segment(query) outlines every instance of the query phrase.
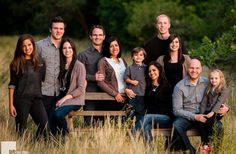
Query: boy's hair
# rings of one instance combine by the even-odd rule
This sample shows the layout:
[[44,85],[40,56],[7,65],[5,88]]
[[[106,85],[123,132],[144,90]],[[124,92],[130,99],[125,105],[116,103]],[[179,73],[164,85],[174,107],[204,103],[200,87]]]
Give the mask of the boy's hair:
[[[226,83],[224,75],[222,71],[218,69],[215,69],[210,72],[208,77],[210,81],[210,78],[212,73],[218,73],[220,78],[220,82],[218,86],[216,87],[215,91],[220,92],[225,86],[226,88]],[[209,82],[210,87],[212,88],[211,85],[211,83]]]
[[146,54],[147,55],[145,50],[143,49],[145,48],[140,47],[136,47],[132,50],[131,55],[132,58],[136,52],[137,53],[138,53],[142,51],[144,55],[144,58],[146,58]]

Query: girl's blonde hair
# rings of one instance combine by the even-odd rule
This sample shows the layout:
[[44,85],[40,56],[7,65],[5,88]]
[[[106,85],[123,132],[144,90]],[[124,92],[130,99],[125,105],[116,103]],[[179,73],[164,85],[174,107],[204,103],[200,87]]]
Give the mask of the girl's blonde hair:
[[[224,75],[222,71],[218,69],[215,69],[210,72],[208,77],[210,81],[211,74],[214,73],[218,73],[220,78],[220,82],[218,86],[216,87],[215,91],[219,92],[220,91],[224,88],[226,87],[226,83]],[[211,83],[209,81],[209,86],[211,90],[212,88]]]

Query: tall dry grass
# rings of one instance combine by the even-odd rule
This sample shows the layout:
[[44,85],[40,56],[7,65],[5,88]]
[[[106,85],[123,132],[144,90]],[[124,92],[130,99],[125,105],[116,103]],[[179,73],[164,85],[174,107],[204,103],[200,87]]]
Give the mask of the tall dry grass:
[[[95,153],[102,154],[125,154],[162,153],[166,153],[164,150],[164,137],[156,137],[153,142],[152,146],[148,146],[143,142],[142,138],[134,137],[131,136],[126,132],[126,124],[118,123],[115,127],[113,123],[107,122],[105,126],[93,129],[89,132],[81,131],[79,127],[77,132],[72,133],[63,140],[56,140],[52,139],[47,141],[34,141],[35,130],[35,126],[30,118],[29,120],[28,129],[23,137],[19,138],[16,136],[15,129],[14,119],[8,115],[8,89],[7,85],[9,81],[9,64],[13,56],[15,46],[18,36],[4,36],[0,38],[0,102],[0,141],[16,141],[17,145],[17,150],[28,151],[33,154],[39,154],[43,153],[48,154],[84,154],[86,153],[91,154]],[[231,107],[231,111],[223,119],[225,133],[222,146],[219,153],[234,153],[236,150],[236,123],[235,112],[236,94],[235,90],[236,84],[235,80],[236,78],[234,74],[228,71],[227,75],[227,82],[231,92],[229,100],[229,103]],[[88,46],[88,41],[77,41],[76,44],[79,52],[80,51]],[[191,139],[196,147],[200,143],[199,137],[192,137]],[[131,64],[130,55],[126,54],[125,57]],[[37,40],[42,37],[37,37],[36,40]]]

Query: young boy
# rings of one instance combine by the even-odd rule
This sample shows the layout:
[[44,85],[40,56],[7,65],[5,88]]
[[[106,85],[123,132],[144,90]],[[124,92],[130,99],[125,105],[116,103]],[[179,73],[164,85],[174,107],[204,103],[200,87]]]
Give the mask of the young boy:
[[136,116],[136,121],[139,121],[142,116],[143,116],[145,112],[144,107],[144,98],[146,83],[145,76],[145,72],[146,66],[143,62],[146,56],[146,53],[144,49],[140,47],[137,47],[132,50],[131,58],[132,56],[133,64],[127,68],[125,72],[124,79],[127,84],[127,88],[133,91],[136,95],[134,98],[129,98],[128,101],[128,106],[132,106],[133,110],[134,109],[128,116]]

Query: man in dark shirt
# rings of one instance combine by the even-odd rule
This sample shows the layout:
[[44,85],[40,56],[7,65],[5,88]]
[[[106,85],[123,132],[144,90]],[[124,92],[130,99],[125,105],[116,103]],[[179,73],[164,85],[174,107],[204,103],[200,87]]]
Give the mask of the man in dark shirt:
[[[163,14],[162,14],[158,16],[157,15],[156,20],[155,27],[157,31],[157,34],[146,42],[144,46],[145,52],[146,50],[147,56],[145,62],[147,64],[148,64],[152,61],[156,61],[159,56],[164,55],[168,52],[169,40],[170,33],[169,30],[171,25],[170,20],[170,19],[167,15]],[[186,54],[187,52],[183,45],[182,44],[183,49],[183,53]]]
[[[101,91],[97,85],[97,81],[101,81],[104,80],[104,75],[98,72],[97,67],[98,62],[102,56],[101,51],[102,51],[103,43],[103,42],[105,38],[105,29],[100,25],[94,25],[91,29],[89,35],[90,41],[91,39],[91,46],[84,50],[85,51],[80,52],[78,56],[78,60],[82,62],[85,66],[86,70],[86,75],[87,85],[86,92],[97,92]],[[85,101],[84,111],[85,110],[95,110],[99,109],[98,102],[96,105],[96,101]],[[87,117],[85,117],[85,125],[90,125],[91,121],[91,116]]]

